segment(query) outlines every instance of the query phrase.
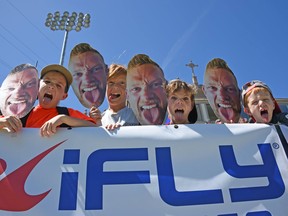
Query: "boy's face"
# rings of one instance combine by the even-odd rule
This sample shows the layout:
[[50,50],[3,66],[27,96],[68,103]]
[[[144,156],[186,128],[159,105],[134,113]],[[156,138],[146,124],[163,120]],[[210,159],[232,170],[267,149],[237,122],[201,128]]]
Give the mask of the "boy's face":
[[168,108],[167,106],[168,114],[170,119],[173,124],[187,124],[189,123],[188,118],[189,112],[193,109],[194,105],[194,101],[191,100],[191,93],[188,92],[183,89],[181,89],[173,93],[170,93],[168,97]]
[[275,105],[274,101],[271,95],[267,90],[254,92],[256,91],[255,90],[256,89],[251,90],[251,94],[246,96],[247,98],[247,104],[244,110],[248,115],[253,116],[253,117],[257,123],[268,123],[272,120],[273,112]]
[[55,71],[51,71],[47,73],[46,73],[42,79],[40,81],[40,85],[38,97],[39,101],[39,104],[44,108],[55,108],[58,104],[60,100],[65,100],[68,95],[69,94],[65,93],[66,81],[65,77],[60,73]]
[[205,74],[204,81],[203,91],[207,98],[209,103],[215,114],[221,121],[223,123],[236,123],[239,121],[241,109],[240,100],[240,92],[238,88],[237,83],[233,75],[228,70],[220,68],[216,68],[212,69],[208,69]]
[[0,95],[0,101],[1,111],[4,116],[12,115],[16,115],[20,118],[24,117],[32,108],[37,98],[39,82],[37,71],[33,68],[28,68],[24,70],[7,76],[7,77],[2,84]]
[[126,105],[126,76],[125,74],[121,74],[117,76],[114,76],[108,79],[107,84],[106,95],[109,105],[109,107],[113,108],[114,107],[119,107],[124,108]]
[[74,92],[79,100],[81,104],[87,108],[91,108],[93,106],[99,107],[102,104],[105,97],[107,77],[107,67],[100,56],[96,53],[90,51],[71,57],[69,63],[69,68],[72,74],[73,78],[72,89],[73,87]]
[[164,85],[165,81],[164,76],[162,72],[157,66],[150,64],[145,64],[131,69],[127,74],[127,98],[132,109],[137,119],[141,125],[161,125],[165,118],[167,106],[167,98]]

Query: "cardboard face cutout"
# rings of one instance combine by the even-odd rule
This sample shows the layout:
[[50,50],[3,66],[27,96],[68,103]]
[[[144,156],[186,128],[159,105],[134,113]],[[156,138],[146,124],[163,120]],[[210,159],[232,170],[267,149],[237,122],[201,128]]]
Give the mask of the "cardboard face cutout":
[[141,125],[162,125],[166,117],[167,103],[167,97],[165,89],[165,79],[163,73],[160,68],[152,64],[142,64],[144,65],[137,66],[131,69],[128,69],[127,78],[127,97],[129,104],[133,111],[137,119]]
[[240,96],[240,91],[237,85],[236,77],[228,70],[223,68],[209,68],[205,73],[204,80],[203,91],[215,115],[220,119],[222,123],[238,123],[240,118],[241,109]]
[[79,101],[84,107],[89,108],[93,106],[98,107],[103,103],[105,97],[107,78],[107,74],[108,70],[103,58],[99,52],[94,49],[88,44],[77,44],[72,50],[70,56],[69,65],[69,69],[73,77],[73,81],[72,86],[73,90]]
[[14,70],[14,72],[9,73],[3,82],[1,86],[0,97],[0,106],[2,115],[7,116],[12,115],[21,118],[28,114],[31,109],[32,109],[37,98],[39,85],[38,72],[34,67],[26,67],[22,64],[19,68],[18,65]]

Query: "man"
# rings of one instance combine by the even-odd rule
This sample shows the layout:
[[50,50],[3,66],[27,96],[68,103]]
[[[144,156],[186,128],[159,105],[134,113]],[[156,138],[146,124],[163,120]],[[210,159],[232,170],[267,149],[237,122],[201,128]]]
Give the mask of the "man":
[[204,76],[204,80],[203,91],[208,100],[209,103],[216,116],[220,119],[221,123],[238,123],[240,118],[241,109],[240,98],[240,91],[238,87],[237,80],[234,74],[227,64],[224,60],[219,58],[212,59],[207,65],[206,70]]
[[0,90],[0,103],[1,111],[4,116],[16,116],[20,118],[24,117],[32,108],[37,98],[38,91],[39,85],[38,73],[37,69],[33,66],[29,64],[22,64],[17,66],[11,71],[3,82]]
[[162,70],[159,65],[155,62],[148,56],[144,54],[138,54],[131,59],[128,64],[127,73],[127,99],[137,119],[141,125],[159,125],[163,124],[166,116],[167,102],[167,97],[165,89],[166,81]]
[[70,72],[72,73],[73,79],[72,87],[77,97],[81,104],[87,108],[91,108],[93,106],[98,107],[102,104],[105,97],[106,86],[108,70],[107,65],[105,64],[103,56],[96,50],[86,43],[80,43],[73,48],[70,54],[69,67]]

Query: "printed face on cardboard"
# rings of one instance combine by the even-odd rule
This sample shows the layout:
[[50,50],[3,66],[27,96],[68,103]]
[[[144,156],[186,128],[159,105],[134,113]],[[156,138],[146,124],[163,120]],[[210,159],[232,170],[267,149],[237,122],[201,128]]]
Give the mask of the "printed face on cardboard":
[[222,123],[235,123],[239,122],[241,110],[240,95],[240,91],[237,85],[237,81],[230,71],[222,68],[214,68],[212,69],[208,69],[205,74],[204,80],[203,91],[206,96],[209,103],[216,116],[220,119]]
[[133,111],[137,119],[141,125],[161,125],[165,119],[167,106],[167,96],[165,90],[165,79],[162,71],[156,66],[152,64],[144,64],[131,69],[127,74],[127,97],[129,104]]
[[39,86],[39,82],[38,75],[37,71],[33,68],[28,68],[21,71],[8,75],[3,82],[1,86],[0,97],[0,106],[2,114],[6,116],[12,115],[21,118],[25,116],[32,109],[37,98]]
[[73,78],[72,88],[77,97],[82,105],[87,108],[91,108],[92,106],[99,107],[103,102],[105,97],[107,77],[107,67],[100,55],[92,51],[88,51],[71,57],[69,63],[69,69],[72,74]]

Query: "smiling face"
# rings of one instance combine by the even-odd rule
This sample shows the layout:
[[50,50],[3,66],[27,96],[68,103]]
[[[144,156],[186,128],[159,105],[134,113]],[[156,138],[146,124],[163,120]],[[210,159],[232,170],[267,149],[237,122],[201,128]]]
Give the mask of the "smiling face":
[[221,68],[211,68],[206,71],[204,79],[203,91],[207,98],[209,103],[215,114],[221,121],[223,123],[236,123],[239,121],[241,109],[240,100],[240,91],[237,85],[236,80],[232,73],[225,69]]
[[132,109],[137,119],[141,125],[161,125],[165,118],[167,106],[167,98],[164,85],[165,81],[163,73],[158,67],[152,64],[144,64],[130,69],[127,74],[127,98]]
[[104,62],[102,58],[96,52],[89,51],[71,57],[69,63],[69,68],[72,74],[73,78],[72,89],[73,87],[74,92],[83,106],[89,108],[93,106],[99,107],[103,102],[105,96],[107,77],[107,67]]
[[32,108],[37,98],[39,83],[38,75],[37,71],[33,68],[28,68],[21,71],[17,72],[13,74],[9,74],[3,82],[1,87],[0,98],[0,103],[1,111],[4,116],[12,115],[21,118],[25,116]]
[[47,109],[51,108],[55,108],[61,100],[64,100],[68,95],[69,94],[65,93],[66,81],[65,77],[60,73],[55,71],[51,71],[47,73],[46,73],[40,81],[40,85],[38,97],[40,106]]
[[260,123],[268,123],[272,120],[273,112],[274,108],[275,110],[275,103],[270,93],[267,89],[260,87],[255,87],[255,88],[250,91],[252,92],[248,92],[246,96],[245,95],[246,101],[246,106],[244,110],[249,116],[253,116],[255,122]]
[[171,123],[174,124],[189,124],[188,116],[191,110],[193,109],[194,105],[194,101],[191,100],[191,94],[193,93],[183,90],[185,89],[181,89],[168,95],[168,105],[167,109],[169,118],[171,119]]
[[126,74],[121,74],[109,78],[107,82],[107,86],[106,95],[109,105],[110,108],[116,112],[120,110],[126,106]]

